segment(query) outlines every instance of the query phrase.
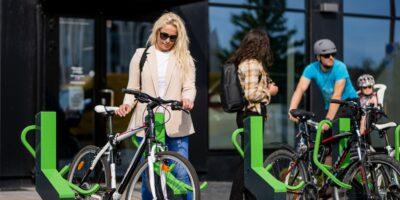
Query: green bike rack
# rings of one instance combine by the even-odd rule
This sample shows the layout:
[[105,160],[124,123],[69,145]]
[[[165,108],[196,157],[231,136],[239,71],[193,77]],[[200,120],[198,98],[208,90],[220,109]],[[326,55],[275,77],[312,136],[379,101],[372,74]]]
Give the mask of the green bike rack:
[[398,161],[400,161],[400,125],[396,127],[395,132],[395,159]]
[[[351,129],[351,122],[349,118],[339,118],[339,133],[349,132]],[[342,138],[339,142],[339,154],[341,154],[343,152],[347,145],[349,138]],[[350,163],[350,153],[348,153],[344,161],[341,166],[341,168],[346,168]]]
[[41,112],[36,115],[36,123],[38,127],[36,134],[36,169],[35,180],[36,190],[43,199],[60,199],[64,200],[71,199],[75,199],[75,193],[64,180],[58,171],[56,167],[56,112]]
[[[231,137],[231,141],[234,146],[234,147],[238,152],[241,157],[244,158],[244,151],[241,149],[240,145],[237,140],[237,136],[244,133],[244,129],[242,128],[238,128],[240,129],[237,129],[233,132]],[[305,182],[303,181],[301,181],[298,185],[294,186],[289,185],[284,183],[287,190],[290,190],[295,191],[303,189],[304,185],[305,187]],[[271,165],[270,163],[265,169],[269,172],[273,167],[272,163]]]
[[231,137],[231,141],[234,146],[234,147],[238,152],[241,157],[244,158],[244,152],[240,146],[240,145],[237,141],[237,137],[239,134],[243,134],[244,130],[243,128],[238,128],[240,129],[236,129],[233,133]]
[[332,123],[331,122],[327,120],[322,120],[318,125],[318,127],[315,141],[313,153],[313,160],[315,165],[336,184],[341,187],[345,189],[351,189],[351,186],[345,183],[344,183],[335,177],[329,170],[327,166],[323,164],[318,160],[319,148],[321,140],[321,136],[322,130],[323,125],[326,124],[330,126],[328,127],[332,127]]
[[[69,166],[65,166],[59,171],[57,170],[56,165],[56,112],[41,112],[36,115],[36,125],[30,125],[23,130],[21,136],[21,142],[28,151],[35,159],[35,182],[36,190],[42,199],[52,199],[66,200],[75,199],[76,192],[83,195],[90,195],[98,191],[101,187],[97,184],[87,190],[82,189],[63,178],[69,170]],[[35,150],[26,139],[28,132],[36,130],[36,143]]]
[[258,199],[286,199],[286,188],[285,184],[276,179],[264,166],[263,149],[263,143],[264,123],[263,117],[259,116],[249,116],[244,121],[244,184],[247,189]]

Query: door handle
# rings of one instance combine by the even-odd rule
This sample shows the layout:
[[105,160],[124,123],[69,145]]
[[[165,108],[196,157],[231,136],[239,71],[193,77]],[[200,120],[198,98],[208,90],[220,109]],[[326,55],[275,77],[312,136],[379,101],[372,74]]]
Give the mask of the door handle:
[[[107,94],[111,95],[110,96],[110,106],[114,106],[114,91],[110,89],[102,89],[101,92]],[[104,106],[105,103],[106,102],[102,102]],[[104,99],[103,97],[102,100]]]

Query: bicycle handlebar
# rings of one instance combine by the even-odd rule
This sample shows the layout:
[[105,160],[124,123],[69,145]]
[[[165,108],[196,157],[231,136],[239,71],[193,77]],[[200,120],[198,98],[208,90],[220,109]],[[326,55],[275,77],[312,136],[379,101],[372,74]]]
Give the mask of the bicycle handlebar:
[[385,112],[381,109],[374,106],[370,106],[362,107],[359,102],[354,101],[350,100],[345,100],[331,99],[330,102],[342,105],[346,105],[353,108],[361,111],[365,113],[369,111],[372,111],[378,114],[380,114],[386,117],[387,117]]
[[359,107],[360,107],[359,103],[355,102],[357,101],[347,100],[331,99],[330,102],[333,103],[343,105],[345,105],[358,108]]
[[145,93],[135,90],[127,89],[123,88],[122,91],[123,93],[130,94],[134,95],[137,100],[142,103],[146,103],[155,102],[157,105],[170,104],[171,109],[174,110],[181,110],[189,114],[189,111],[183,108],[181,102],[174,100],[165,100],[158,97],[158,98],[153,97]]

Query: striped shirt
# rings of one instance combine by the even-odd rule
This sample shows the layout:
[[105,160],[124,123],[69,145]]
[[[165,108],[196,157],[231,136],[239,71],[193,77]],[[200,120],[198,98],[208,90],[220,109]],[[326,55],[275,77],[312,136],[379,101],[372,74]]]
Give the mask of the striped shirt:
[[248,102],[247,110],[260,113],[261,115],[261,105],[262,103],[266,105],[270,103],[271,96],[268,90],[268,84],[272,83],[272,81],[265,70],[260,62],[254,59],[249,59],[240,63],[238,67],[238,73],[241,85],[244,91],[245,97]]

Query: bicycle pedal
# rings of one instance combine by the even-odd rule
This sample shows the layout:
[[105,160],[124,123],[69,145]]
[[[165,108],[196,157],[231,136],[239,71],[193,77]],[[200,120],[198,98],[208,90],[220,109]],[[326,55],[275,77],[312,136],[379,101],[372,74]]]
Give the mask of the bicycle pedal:
[[104,187],[103,189],[102,187],[102,191],[106,192],[104,193],[109,193],[113,191],[114,189],[108,187]]

